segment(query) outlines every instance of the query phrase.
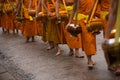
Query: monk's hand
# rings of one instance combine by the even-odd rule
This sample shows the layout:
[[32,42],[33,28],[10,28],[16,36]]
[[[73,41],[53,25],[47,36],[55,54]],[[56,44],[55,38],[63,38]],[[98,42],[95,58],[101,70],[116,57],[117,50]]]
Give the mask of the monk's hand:
[[66,31],[67,30],[69,25],[71,24],[69,22],[65,27]]

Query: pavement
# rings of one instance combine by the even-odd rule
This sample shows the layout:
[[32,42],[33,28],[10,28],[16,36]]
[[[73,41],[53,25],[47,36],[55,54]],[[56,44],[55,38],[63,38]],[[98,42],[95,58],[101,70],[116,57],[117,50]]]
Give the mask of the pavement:
[[3,67],[0,63],[0,80],[16,80],[4,67],[4,65]]
[[[101,48],[102,34],[97,35],[97,56],[96,54],[93,58],[96,63],[96,64],[93,69],[94,70],[89,70],[87,66],[87,62],[85,54],[80,48],[80,53],[85,56],[85,58],[75,58],[75,56],[70,57],[66,56],[69,50],[67,45],[60,45],[63,51],[62,50],[62,55],[58,56],[55,56],[56,50],[57,49],[53,49],[49,51],[47,49],[46,51],[47,45],[47,44],[42,41],[41,38],[42,37],[35,37],[36,41],[37,42],[29,43],[25,43],[25,38],[20,34],[22,33],[16,34],[5,34],[0,30],[0,72],[0,80],[116,80],[120,80],[120,78],[119,76],[115,76],[113,72],[112,72],[107,69],[107,65],[104,56],[104,54]],[[5,78],[9,77],[10,75],[10,78],[8,79]]]

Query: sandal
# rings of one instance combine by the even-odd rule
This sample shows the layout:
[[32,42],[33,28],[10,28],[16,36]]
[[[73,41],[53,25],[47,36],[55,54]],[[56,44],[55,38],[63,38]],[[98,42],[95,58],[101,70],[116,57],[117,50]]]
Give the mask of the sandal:
[[54,48],[53,46],[50,46],[46,49],[49,50],[50,50]]
[[88,63],[88,67],[89,69],[93,69],[93,64]]
[[56,56],[61,55],[61,51],[58,51],[56,54]]
[[88,62],[88,67],[89,69],[93,69],[93,67],[95,64],[95,62],[91,61],[92,62]]
[[84,56],[74,56],[77,58],[84,58]]
[[84,56],[79,54],[80,53],[75,53],[75,57],[78,58],[84,58]]

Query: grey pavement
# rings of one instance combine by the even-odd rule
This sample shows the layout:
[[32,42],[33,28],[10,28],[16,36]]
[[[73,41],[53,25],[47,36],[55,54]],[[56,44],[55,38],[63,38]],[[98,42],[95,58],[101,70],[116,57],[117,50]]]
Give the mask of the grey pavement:
[[[7,34],[2,33],[0,29],[0,53],[1,51],[0,58],[0,64],[5,67],[5,71],[8,71],[10,75],[14,76],[15,79],[20,80],[120,80],[120,78],[119,76],[115,76],[112,72],[107,69],[107,66],[102,49],[101,48],[102,34],[97,35],[97,56],[96,54],[93,58],[96,63],[96,64],[93,69],[94,70],[89,70],[87,66],[87,62],[86,57],[82,59],[78,58],[73,57],[75,56],[70,57],[66,56],[69,50],[67,45],[61,45],[59,46],[63,49],[62,53],[63,54],[59,56],[55,56],[56,49],[53,49],[49,51],[46,50],[47,46],[48,45],[41,40],[41,37],[36,36],[36,42],[32,43],[25,43],[25,39],[20,33],[19,35]],[[84,55],[86,54],[81,50],[80,49],[80,53]],[[0,80],[2,80],[1,78]],[[4,70],[3,71],[4,73]]]
[[4,65],[3,67],[0,63],[0,80],[16,80],[4,67]]

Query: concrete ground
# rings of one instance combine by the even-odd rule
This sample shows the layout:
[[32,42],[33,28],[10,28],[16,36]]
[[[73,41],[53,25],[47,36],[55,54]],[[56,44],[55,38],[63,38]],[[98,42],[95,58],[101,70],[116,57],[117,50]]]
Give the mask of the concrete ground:
[[[14,34],[16,35],[10,34],[4,34],[0,29],[0,63],[4,68],[0,69],[0,73],[3,70],[3,73],[9,72],[8,73],[9,75],[4,77],[8,77],[10,75],[14,78],[12,79],[7,79],[10,80],[51,80],[120,80],[120,77],[116,76],[110,71],[107,68],[107,66],[102,49],[101,48],[102,34],[98,35],[97,36],[97,56],[96,54],[93,58],[96,63],[96,64],[93,69],[94,70],[89,70],[87,67],[87,62],[86,57],[82,59],[73,57],[69,57],[65,55],[69,52],[67,45],[61,45],[59,46],[63,49],[62,53],[63,54],[59,56],[55,56],[56,49],[52,49],[51,51],[47,51],[46,48],[47,48],[47,44],[46,44],[42,41],[40,37],[36,37],[36,42],[32,43],[25,43],[25,38],[19,34],[20,35]],[[84,55],[86,54],[80,50],[80,53]],[[6,79],[2,79],[0,74],[0,80],[8,80]],[[4,70],[2,69],[6,69]]]
[[0,80],[16,80],[4,67],[4,65],[3,67],[0,63]]

